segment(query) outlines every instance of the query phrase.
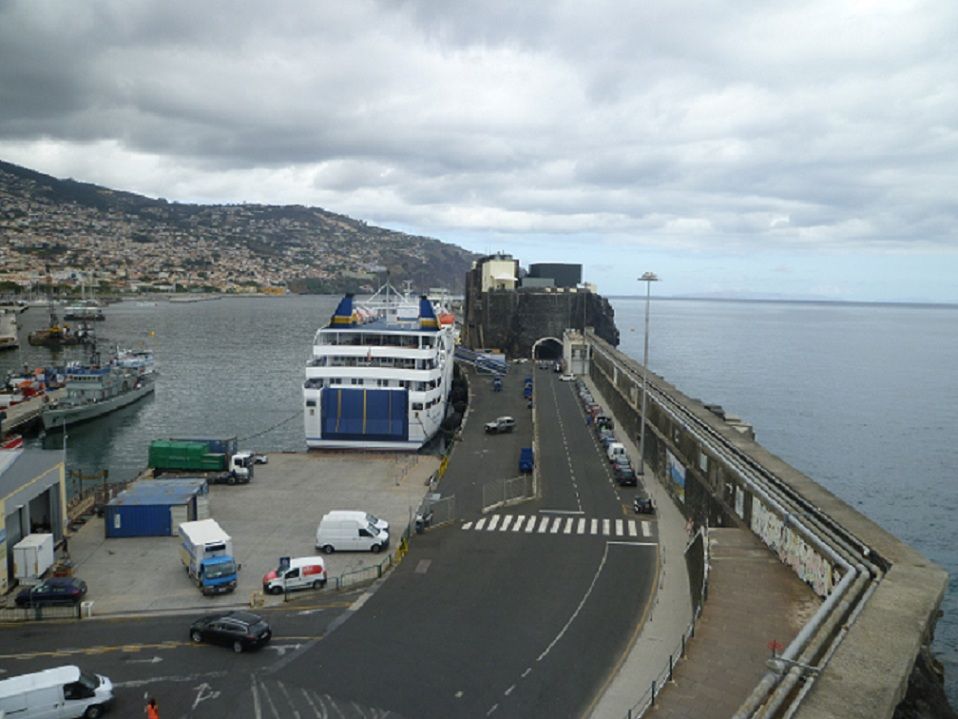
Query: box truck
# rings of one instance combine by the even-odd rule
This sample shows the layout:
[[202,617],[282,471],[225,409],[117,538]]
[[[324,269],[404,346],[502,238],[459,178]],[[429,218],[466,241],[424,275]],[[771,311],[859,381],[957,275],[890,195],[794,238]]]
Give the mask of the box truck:
[[234,559],[231,538],[213,518],[194,521],[182,522],[179,526],[181,559],[188,574],[204,595],[232,592],[236,587],[238,566]]
[[254,457],[250,451],[235,451],[235,440],[189,440],[171,439],[154,441],[150,444],[148,462],[155,475],[176,476],[187,476],[205,478],[210,484],[221,483],[233,484],[248,483],[254,477]]
[[37,533],[28,535],[19,541],[13,548],[14,575],[17,580],[23,583],[36,582],[54,564],[54,548],[53,535],[49,533]]

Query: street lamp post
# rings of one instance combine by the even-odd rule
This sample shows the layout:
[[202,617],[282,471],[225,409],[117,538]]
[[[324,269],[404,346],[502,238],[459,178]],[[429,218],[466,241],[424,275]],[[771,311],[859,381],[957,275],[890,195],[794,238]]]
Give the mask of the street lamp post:
[[645,272],[639,279],[647,284],[645,315],[644,346],[643,363],[642,386],[641,418],[639,444],[638,474],[644,476],[644,450],[647,404],[647,391],[648,385],[647,381],[648,369],[649,335],[650,305],[650,293],[651,283],[660,280],[653,272]]

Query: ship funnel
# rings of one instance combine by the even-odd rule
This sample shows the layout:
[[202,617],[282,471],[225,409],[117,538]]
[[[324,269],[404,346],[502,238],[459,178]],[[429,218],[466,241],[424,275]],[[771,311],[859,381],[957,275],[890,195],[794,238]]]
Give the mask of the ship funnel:
[[424,294],[420,299],[419,322],[420,329],[429,330],[438,330],[439,324],[431,303]]
[[340,302],[331,319],[330,324],[336,326],[348,326],[354,324],[353,315],[353,294],[350,293],[345,295]]

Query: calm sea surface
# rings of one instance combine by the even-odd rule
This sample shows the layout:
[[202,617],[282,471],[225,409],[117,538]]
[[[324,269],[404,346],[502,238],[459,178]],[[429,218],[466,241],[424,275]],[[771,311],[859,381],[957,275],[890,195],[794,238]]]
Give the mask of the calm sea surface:
[[[958,495],[958,307],[665,300],[651,302],[650,368],[691,396],[720,405],[754,424],[758,441],[949,571],[951,580],[934,648],[945,664],[951,702],[958,706],[958,549],[954,544]],[[131,479],[145,464],[151,439],[188,435],[238,435],[245,447],[262,451],[305,450],[300,388],[313,334],[331,316],[339,297],[231,298],[205,302],[145,304],[131,301],[112,305],[97,329],[104,348],[111,343],[154,348],[160,375],[154,396],[105,418],[68,430],[67,466],[89,474],[107,468],[113,480]],[[612,300],[623,351],[641,361],[645,298]],[[56,355],[25,343],[20,352],[0,354],[0,372],[26,364],[32,368],[83,356],[79,350]],[[43,307],[20,314],[21,336],[48,321]],[[62,434],[32,441],[60,448]]]

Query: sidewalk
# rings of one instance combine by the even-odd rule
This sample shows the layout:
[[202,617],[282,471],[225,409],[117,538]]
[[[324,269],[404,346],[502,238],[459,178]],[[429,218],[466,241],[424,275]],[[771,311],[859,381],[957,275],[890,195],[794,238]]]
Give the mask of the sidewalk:
[[[630,651],[595,706],[590,716],[594,719],[624,719],[650,688],[654,680],[657,686],[661,676],[668,667],[670,654],[677,657],[680,652],[682,636],[691,621],[692,611],[688,575],[684,559],[684,551],[688,539],[685,519],[664,488],[654,476],[650,467],[646,466],[642,484],[655,503],[659,542],[658,555],[658,585],[648,618],[644,626],[635,628],[639,633]],[[616,435],[624,445],[630,457],[636,460],[639,456],[638,449],[629,437]],[[610,407],[592,382],[586,379],[589,389],[605,408]],[[616,426],[621,426],[615,416]]]
[[[764,674],[772,640],[786,647],[821,603],[814,593],[772,554],[747,528],[710,528],[710,567],[708,595],[693,638],[687,643],[687,658],[680,659],[682,637],[692,619],[689,583],[684,557],[687,538],[685,518],[647,465],[644,486],[656,504],[659,536],[659,586],[646,624],[640,627],[633,646],[591,713],[592,719],[624,719],[646,705],[652,681],[656,681],[656,706],[645,715],[681,719],[732,716]],[[618,437],[632,458],[639,458],[637,446],[627,437]],[[662,676],[667,674],[670,654],[674,660],[673,681],[662,686]],[[609,405],[587,379],[592,393],[606,409]]]

